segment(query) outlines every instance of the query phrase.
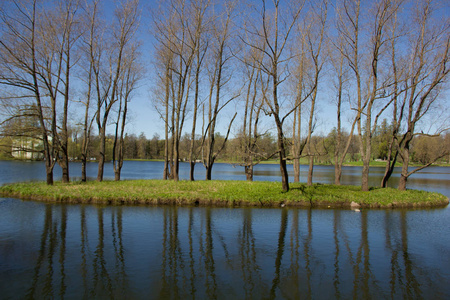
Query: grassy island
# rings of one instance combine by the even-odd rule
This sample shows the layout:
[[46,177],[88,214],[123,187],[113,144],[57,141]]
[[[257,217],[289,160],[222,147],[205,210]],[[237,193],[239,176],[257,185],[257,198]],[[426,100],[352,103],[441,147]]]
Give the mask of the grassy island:
[[414,190],[401,191],[389,188],[374,188],[367,192],[362,192],[359,186],[341,186],[322,184],[315,184],[311,186],[301,183],[290,183],[291,188],[289,192],[282,192],[281,183],[275,182],[219,181],[181,181],[177,182],[158,180],[126,180],[124,181],[109,181],[99,182],[93,181],[85,183],[75,182],[67,184],[56,182],[53,186],[49,186],[42,182],[20,183],[11,184],[0,187],[0,194],[6,196],[45,201],[72,203],[130,204],[161,204],[180,205],[245,206],[273,207],[286,206],[319,207],[346,207],[379,208],[412,207],[435,207],[448,205],[449,201],[443,194]]

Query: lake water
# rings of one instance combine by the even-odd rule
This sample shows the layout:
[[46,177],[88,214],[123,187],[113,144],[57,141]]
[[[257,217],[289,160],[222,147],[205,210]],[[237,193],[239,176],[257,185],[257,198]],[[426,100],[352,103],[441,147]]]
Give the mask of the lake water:
[[[364,210],[357,212],[342,209],[232,208],[72,205],[51,204],[0,197],[0,299],[40,298],[99,299],[107,298],[148,299],[295,299],[303,298],[328,299],[370,298],[450,299],[450,208],[410,210]],[[19,181],[43,180],[45,174],[42,162],[0,162],[0,184]],[[450,168],[430,168],[412,176],[408,188],[438,191],[450,197]],[[148,178],[161,178],[162,162],[124,162],[123,179]],[[214,166],[213,179],[245,179],[243,168],[218,163]],[[256,167],[255,180],[279,180],[278,165],[261,165]],[[316,167],[315,182],[333,183],[333,167]],[[359,184],[360,167],[344,168],[343,184]],[[378,185],[382,175],[383,168],[371,168],[371,185]],[[72,163],[71,176],[80,176],[80,164]],[[88,175],[95,178],[97,164],[88,164]],[[188,164],[181,164],[181,178],[188,178]],[[198,164],[196,178],[203,179],[205,170]],[[112,167],[107,164],[105,178],[113,178]],[[58,169],[54,178],[61,176]],[[397,174],[392,184],[399,180]],[[307,173],[302,173],[303,182]]]

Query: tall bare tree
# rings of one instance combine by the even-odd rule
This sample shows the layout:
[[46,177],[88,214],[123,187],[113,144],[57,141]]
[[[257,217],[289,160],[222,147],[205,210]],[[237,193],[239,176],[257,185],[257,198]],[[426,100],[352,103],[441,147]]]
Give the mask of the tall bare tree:
[[221,145],[215,149],[215,139],[217,119],[220,112],[223,108],[239,95],[232,95],[225,101],[221,100],[224,86],[231,81],[231,76],[226,74],[226,68],[232,60],[233,56],[230,50],[232,39],[232,19],[235,13],[236,1],[228,1],[223,4],[222,14],[217,16],[212,26],[213,28],[210,49],[209,90],[208,98],[207,127],[203,134],[202,143],[203,149],[203,164],[206,170],[206,180],[211,180],[213,165],[219,153],[223,150],[228,139],[232,124],[237,114],[236,112],[230,121],[225,138]]
[[393,18],[388,31],[391,38],[389,42],[390,50],[389,48],[393,80],[393,85],[391,86],[392,104],[391,135],[388,142],[388,147],[385,172],[381,182],[381,187],[387,187],[388,181],[392,174],[398,158],[397,138],[400,131],[401,121],[399,121],[399,111],[403,110],[400,98],[405,91],[401,89],[406,75],[406,65],[398,58],[401,58],[397,52],[399,51],[399,44],[400,37],[405,34],[401,34],[402,28],[406,23],[399,20],[398,13]]
[[306,92],[306,80],[305,80],[307,69],[310,69],[310,60],[306,50],[306,35],[300,34],[297,45],[300,52],[296,57],[297,65],[294,72],[295,100],[295,109],[293,113],[292,142],[292,147],[291,151],[292,155],[294,174],[294,182],[300,182],[300,160],[303,150],[306,145],[307,139],[302,140],[302,106],[305,100],[302,95]]
[[189,155],[190,169],[189,178],[192,182],[194,179],[194,171],[198,153],[198,149],[196,152],[196,132],[197,118],[200,99],[200,84],[201,76],[208,47],[209,42],[207,37],[207,27],[211,20],[207,13],[211,5],[210,0],[199,0],[197,1],[193,1],[192,6],[192,21],[189,22],[189,30],[191,39],[191,43],[195,52],[194,65],[196,66],[193,68],[194,74],[194,96],[193,103],[191,139],[190,142]]
[[326,59],[323,54],[323,50],[325,41],[325,34],[328,10],[328,1],[324,0],[317,6],[316,2],[311,7],[310,19],[307,18],[303,33],[306,37],[307,50],[313,68],[309,80],[311,95],[309,96],[310,104],[310,114],[308,124],[308,132],[306,141],[309,160],[309,165],[307,183],[308,185],[312,185],[314,158],[311,140],[315,125],[315,110],[319,87],[319,81],[322,69]]
[[105,35],[102,40],[98,41],[103,47],[99,49],[95,47],[94,51],[99,51],[102,53],[92,52],[92,58],[94,61],[93,70],[95,81],[97,112],[96,110],[96,119],[100,140],[97,181],[102,181],[103,177],[106,147],[106,128],[108,124],[108,118],[112,108],[118,100],[119,87],[119,81],[124,71],[123,66],[125,58],[126,49],[133,46],[136,31],[139,25],[139,17],[138,0],[123,0],[117,7],[114,13],[114,22],[112,26],[112,35],[108,41]]
[[[259,130],[260,119],[263,112],[264,98],[261,96],[265,93],[261,91],[263,84],[261,83],[262,77],[261,65],[262,53],[252,47],[245,47],[247,48],[242,59],[244,81],[246,84],[244,98],[244,115],[242,129],[239,133],[238,139],[239,139],[243,163],[238,164],[244,167],[247,181],[253,181],[253,173],[254,166],[263,160],[268,159],[271,155],[262,151],[258,151],[259,147],[258,142],[262,135]],[[250,43],[247,36],[247,44]]]
[[[155,16],[154,26],[159,49],[168,53],[158,56],[166,63],[166,76],[160,78],[165,82],[166,92],[166,100],[171,102],[166,104],[166,109],[171,109],[165,113],[165,121],[171,132],[171,142],[166,145],[171,148],[166,150],[171,157],[168,161],[171,167],[166,169],[166,172],[170,172],[170,178],[177,181],[179,178],[180,142],[186,117],[188,105],[190,98],[190,91],[194,80],[196,87],[195,102],[198,102],[198,94],[200,70],[198,68],[195,76],[194,74],[195,79],[192,78],[193,74],[194,64],[196,58],[197,67],[201,68],[200,50],[201,36],[204,29],[203,19],[208,2],[198,1],[173,0],[165,3],[162,2]],[[197,105],[195,105],[195,118]]]
[[[446,130],[445,123],[449,118],[448,111],[443,110],[441,116],[436,110],[442,97],[442,92],[448,79],[449,73],[448,63],[450,58],[450,26],[447,18],[444,22],[436,22],[434,15],[436,6],[434,1],[428,0],[416,4],[411,18],[414,22],[410,25],[412,27],[408,38],[410,51],[407,62],[407,69],[405,87],[399,111],[398,121],[405,127],[404,132],[399,134],[395,137],[398,149],[398,154],[402,160],[402,169],[398,188],[405,191],[408,178],[413,174],[432,164],[435,160],[409,172],[411,144],[415,136],[430,134],[417,131],[421,123],[428,115],[433,114],[435,129],[431,135],[439,135]],[[434,159],[446,156],[449,150],[445,150]]]
[[[71,85],[72,70],[76,62],[74,55],[75,46],[81,34],[80,30],[77,28],[79,11],[79,1],[75,0],[73,1],[62,1],[58,2],[55,10],[48,13],[46,17],[45,26],[42,37],[51,50],[45,54],[48,58],[45,63],[45,68],[46,76],[43,80],[44,84],[47,88],[51,102],[53,123],[52,130],[53,142],[59,144],[58,148],[60,149],[57,161],[62,170],[62,182],[69,182],[68,131],[68,114],[69,102],[71,99],[70,89]],[[63,103],[62,122],[58,131],[57,118],[57,97],[63,97]],[[49,57],[58,57],[53,59]]]
[[263,0],[260,11],[258,12],[260,25],[255,25],[254,28],[249,28],[249,35],[255,35],[255,41],[264,40],[265,47],[261,47],[258,43],[249,43],[250,46],[263,53],[263,58],[261,68],[270,80],[269,86],[270,88],[269,92],[264,95],[265,103],[268,107],[267,112],[269,115],[273,116],[277,131],[277,140],[283,192],[289,190],[289,181],[286,163],[287,158],[283,125],[285,120],[295,109],[295,107],[287,112],[283,111],[281,105],[282,101],[279,97],[280,85],[285,81],[287,74],[287,66],[291,57],[287,52],[287,47],[299,18],[304,5],[303,1],[294,1],[287,3],[284,10],[279,0],[274,0],[272,4],[273,8],[268,11],[268,6],[265,0]]
[[346,62],[344,52],[342,51],[344,48],[344,40],[341,35],[337,34],[332,41],[333,46],[331,49],[331,61],[333,69],[333,74],[335,74],[334,89],[336,93],[336,98],[334,100],[336,104],[336,111],[337,121],[335,141],[334,158],[335,180],[336,186],[341,184],[342,167],[351,144],[357,119],[354,118],[348,135],[344,141],[345,137],[343,133],[342,122],[342,117],[344,101],[350,92],[348,91],[349,85],[348,86],[349,76],[349,69]]
[[[63,182],[69,182],[68,147],[68,132],[67,127],[70,96],[70,87],[71,71],[74,65],[72,58],[76,42],[80,36],[76,27],[77,21],[78,1],[64,1],[56,2],[56,6],[52,10],[36,1],[12,1],[3,2],[0,14],[2,29],[0,47],[1,66],[2,70],[0,82],[6,86],[19,88],[20,97],[31,98],[35,101],[36,112],[40,125],[48,185],[53,183],[53,169],[56,162],[60,164],[63,174],[62,178]],[[58,99],[62,98],[62,106]]]
[[[357,112],[356,121],[357,130],[360,143],[360,154],[363,162],[361,186],[362,191],[369,191],[369,165],[371,158],[372,138],[379,118],[392,102],[392,98],[388,99],[386,91],[393,82],[392,76],[382,72],[380,67],[382,62],[383,54],[390,36],[386,33],[389,21],[394,17],[402,1],[381,0],[374,2],[365,21],[363,26],[361,19],[363,15],[361,10],[365,8],[359,0],[343,0],[338,10],[339,17],[338,30],[345,42],[342,51],[355,76],[357,95],[355,108]],[[368,51],[364,52],[360,44],[362,38],[367,38]],[[366,88],[364,93],[362,88],[364,83]],[[366,33],[365,28],[369,29]]]
[[119,101],[119,107],[115,127],[115,131],[112,154],[113,167],[116,181],[120,180],[122,167],[124,162],[124,136],[128,113],[128,102],[131,102],[132,94],[134,92],[141,77],[142,71],[140,64],[139,57],[138,46],[137,44],[126,52],[126,58],[123,64],[123,71],[119,83],[118,95]]

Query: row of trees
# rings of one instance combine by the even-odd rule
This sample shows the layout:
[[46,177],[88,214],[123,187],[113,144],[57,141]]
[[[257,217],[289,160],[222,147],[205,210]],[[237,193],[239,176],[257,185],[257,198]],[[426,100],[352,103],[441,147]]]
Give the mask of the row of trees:
[[[87,156],[93,124],[97,125],[99,139],[98,180],[102,181],[105,158],[106,128],[112,121],[115,126],[114,149],[113,155],[116,178],[120,179],[120,171],[123,160],[123,138],[127,112],[127,104],[142,72],[139,60],[138,45],[135,35],[139,24],[140,13],[137,0],[119,2],[112,16],[106,16],[102,5],[104,1],[58,0],[50,2],[35,0],[2,1],[0,9],[0,84],[2,88],[2,98],[3,110],[9,117],[2,123],[9,125],[15,122],[21,125],[3,134],[34,138],[37,132],[42,143],[48,184],[53,184],[53,168],[57,162],[62,168],[62,182],[69,182],[69,132],[69,115],[73,116],[75,109],[84,110],[84,117],[77,122],[83,127],[81,152],[82,170],[82,180],[86,181],[86,168]],[[114,108],[116,116],[114,121],[110,116]],[[15,126],[5,126],[9,130]],[[30,126],[36,129],[29,131]]]
[[[151,138],[147,138],[144,133],[138,135],[132,134],[125,134],[123,141],[123,156],[125,160],[164,160],[164,147],[165,141],[155,133]],[[421,136],[416,138],[411,145],[411,161],[417,164],[425,165],[431,162],[446,163],[450,164],[450,155],[443,157],[442,153],[450,147],[450,133],[437,137]],[[335,127],[327,136],[318,135],[312,136],[312,152],[314,156],[314,163],[332,165],[334,161],[334,156],[336,145],[336,137],[337,131]],[[20,140],[15,137],[6,137],[1,139],[2,150],[0,158],[7,159],[15,158],[20,159],[41,159],[42,148],[40,143],[36,144],[29,143],[27,150],[15,145]],[[242,165],[246,156],[242,137],[230,137],[222,152],[218,156],[219,161]],[[371,160],[386,161],[389,149],[386,137],[390,134],[391,126],[387,128],[379,126],[375,133],[372,145],[372,156]],[[69,128],[68,150],[69,160],[74,161],[80,161],[82,157],[83,139],[79,131]],[[254,155],[264,157],[271,153],[277,153],[277,145],[276,140],[271,134],[267,134],[258,140]],[[99,156],[100,139],[97,135],[91,136],[87,153],[88,161],[96,161]],[[181,161],[190,162],[189,159],[191,139],[189,134],[185,134],[180,141],[179,153]],[[360,161],[358,139],[353,139],[350,145],[344,163],[352,163]],[[105,157],[106,161],[112,161],[115,137],[112,133],[106,135]],[[285,139],[288,158],[292,156],[294,142],[292,138]],[[215,137],[220,145],[225,137],[218,132]],[[195,144],[200,146],[202,139],[197,134]],[[31,151],[35,151],[34,155],[21,155]],[[348,137],[348,133],[343,133],[344,137]],[[272,159],[278,159],[277,154]],[[302,163],[308,163],[304,158]]]
[[[220,157],[234,160],[244,167],[248,181],[253,179],[253,166],[272,157],[279,159],[283,191],[290,190],[286,163],[291,160],[294,166],[294,182],[300,179],[300,158],[309,160],[307,184],[312,184],[314,163],[325,158],[335,166],[335,183],[340,184],[342,166],[349,156],[363,160],[362,189],[368,191],[369,161],[376,156],[387,161],[382,186],[386,186],[397,161],[403,164],[399,189],[405,189],[408,177],[418,170],[410,171],[408,167],[412,158],[426,162],[424,167],[449,154],[449,146],[433,147],[433,154],[416,156],[412,151],[427,137],[440,141],[449,124],[446,94],[449,69],[450,25],[448,17],[439,13],[443,3],[436,0],[378,0],[374,1],[340,0],[330,3],[326,0],[219,1],[207,0],[161,0],[152,7],[148,26],[152,39],[151,89],[151,100],[165,125],[163,145],[156,143],[165,163],[164,178],[178,180],[179,160],[190,161],[190,180],[194,180],[194,169],[197,161],[201,161],[206,169],[206,180],[210,179],[214,162]],[[125,127],[129,102],[142,77],[143,60],[139,52],[140,42],[136,36],[141,14],[137,0],[119,0],[112,18],[105,14],[100,0],[55,0],[52,5],[36,0],[9,0],[2,3],[0,18],[0,80],[3,107],[8,117],[3,123],[5,136],[38,136],[42,140],[48,183],[53,183],[53,166],[57,162],[63,170],[63,181],[68,181],[69,139],[69,112],[83,108],[84,118],[76,124],[82,128],[81,159],[84,167],[88,158],[93,128],[97,129],[98,145],[95,152],[99,163],[97,180],[102,181],[107,149],[107,127],[113,131],[111,154],[117,181],[125,155]],[[336,113],[336,127],[326,138],[317,134],[320,106]],[[217,135],[220,122],[227,124],[225,136]],[[234,158],[227,157],[226,151],[231,149]],[[11,126],[19,119],[20,126]],[[83,181],[87,177],[83,166]]]
[[[177,180],[180,142],[188,108],[193,106],[190,158],[192,171],[198,154],[194,146],[198,108],[204,106],[201,150],[207,152],[203,162],[207,170],[206,178],[210,180],[210,169],[222,147],[214,153],[214,132],[218,115],[222,108],[235,98],[242,98],[243,121],[239,131],[245,156],[242,163],[246,167],[247,178],[251,180],[253,165],[276,154],[279,159],[283,190],[290,190],[286,162],[293,159],[295,180],[299,181],[299,161],[301,157],[309,157],[308,184],[312,184],[314,161],[318,153],[314,149],[314,133],[317,122],[317,106],[320,101],[334,102],[337,122],[334,150],[335,183],[340,184],[341,169],[351,145],[356,138],[362,163],[362,190],[368,191],[369,163],[373,156],[376,133],[380,120],[388,116],[391,129],[384,132],[384,154],[387,164],[382,186],[386,186],[397,160],[403,163],[399,188],[405,190],[408,177],[419,170],[409,171],[408,167],[411,159],[411,146],[415,137],[422,135],[440,136],[448,124],[448,111],[438,108],[447,105],[445,97],[450,42],[448,17],[439,15],[439,1],[380,0],[368,2],[357,0],[340,0],[331,5],[327,0],[307,1],[265,1],[245,3],[234,1],[216,2],[205,0],[172,0],[162,3],[154,22],[158,53],[157,62],[160,80],[158,106],[166,126],[166,161],[165,176]],[[255,149],[262,132],[259,126],[264,115],[273,118],[277,144],[276,153],[260,155]],[[431,120],[435,121],[429,130],[424,133],[424,125]],[[449,150],[445,147],[435,159],[447,155]],[[287,137],[292,140],[291,149],[287,149]],[[350,135],[344,136],[344,127],[349,129]],[[351,121],[344,126],[343,116]]]

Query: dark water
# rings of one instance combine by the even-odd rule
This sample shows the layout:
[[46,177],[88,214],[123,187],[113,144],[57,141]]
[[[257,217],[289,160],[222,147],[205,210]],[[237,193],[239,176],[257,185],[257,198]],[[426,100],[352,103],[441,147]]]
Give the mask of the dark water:
[[[350,210],[231,208],[177,207],[68,205],[48,204],[0,197],[0,299],[40,298],[99,299],[109,298],[146,299],[274,299],[331,299],[368,298],[450,299],[450,209],[396,210],[363,210],[359,213]],[[0,162],[0,183],[40,179],[44,176],[41,163]],[[411,188],[436,190],[450,196],[450,168],[433,168],[420,173],[410,183]],[[162,164],[153,162],[125,162],[124,178],[160,178]],[[218,163],[212,177],[226,179],[244,179],[242,168]],[[256,180],[278,180],[278,166],[257,166]],[[333,168],[317,167],[315,182],[332,182]],[[345,168],[344,182],[358,184],[359,168]],[[379,181],[378,169],[374,169],[371,174],[375,186]],[[89,165],[90,176],[95,176],[96,164]],[[188,177],[187,168],[182,163],[182,178]],[[199,168],[197,179],[204,177],[204,171]],[[78,165],[73,163],[71,172],[77,172]]]

